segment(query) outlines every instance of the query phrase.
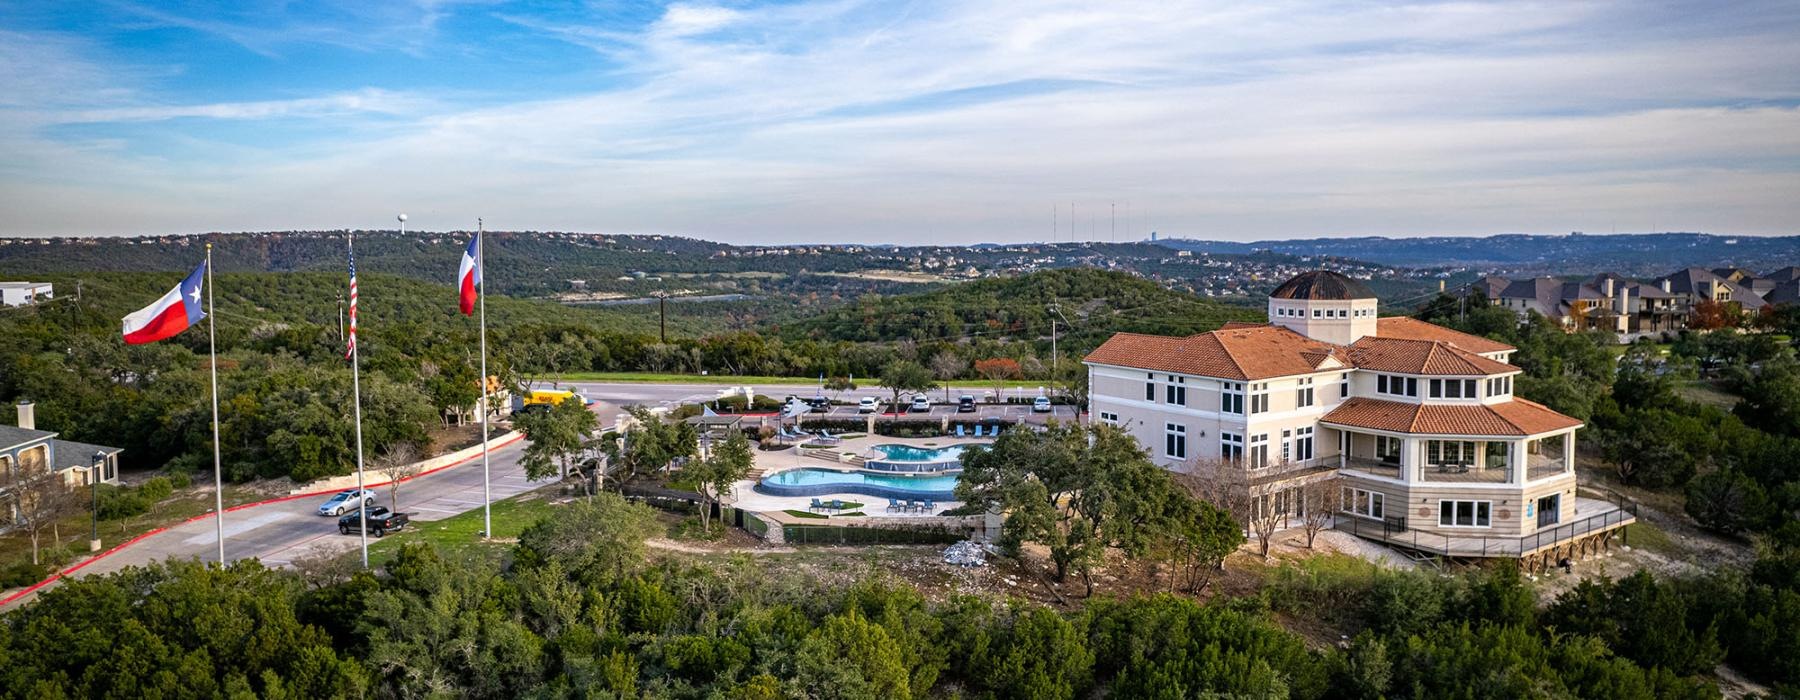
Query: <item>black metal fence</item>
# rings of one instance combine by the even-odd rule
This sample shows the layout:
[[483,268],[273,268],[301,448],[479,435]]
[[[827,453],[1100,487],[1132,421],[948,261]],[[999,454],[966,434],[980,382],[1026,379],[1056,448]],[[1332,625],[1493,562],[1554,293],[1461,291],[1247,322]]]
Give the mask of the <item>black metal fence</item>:
[[873,544],[948,544],[967,539],[971,532],[966,528],[928,527],[851,527],[784,524],[783,537],[787,544],[837,544],[850,545]]
[[1355,535],[1421,551],[1453,556],[1472,556],[1487,557],[1500,556],[1517,557],[1590,534],[1626,524],[1635,519],[1637,507],[1628,501],[1615,502],[1617,509],[1587,517],[1522,536],[1500,537],[1477,535],[1448,535],[1408,528],[1404,519],[1375,522],[1344,514],[1336,518],[1336,529]]

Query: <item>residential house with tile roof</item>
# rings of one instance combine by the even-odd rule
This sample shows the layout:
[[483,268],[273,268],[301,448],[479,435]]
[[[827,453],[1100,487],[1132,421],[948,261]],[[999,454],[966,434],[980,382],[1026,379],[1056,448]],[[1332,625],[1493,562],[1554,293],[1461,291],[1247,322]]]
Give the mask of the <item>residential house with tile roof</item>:
[[1515,347],[1410,318],[1378,318],[1376,296],[1360,283],[1330,271],[1304,273],[1275,289],[1268,301],[1269,324],[1236,324],[1185,338],[1119,333],[1087,355],[1091,416],[1132,434],[1161,466],[1187,472],[1203,462],[1221,462],[1247,470],[1258,506],[1298,516],[1308,509],[1306,485],[1336,479],[1343,499],[1335,526],[1360,535],[1442,555],[1532,557],[1562,545],[1622,527],[1631,516],[1604,502],[1575,498],[1574,443],[1582,422],[1512,394],[1520,369],[1507,363]]

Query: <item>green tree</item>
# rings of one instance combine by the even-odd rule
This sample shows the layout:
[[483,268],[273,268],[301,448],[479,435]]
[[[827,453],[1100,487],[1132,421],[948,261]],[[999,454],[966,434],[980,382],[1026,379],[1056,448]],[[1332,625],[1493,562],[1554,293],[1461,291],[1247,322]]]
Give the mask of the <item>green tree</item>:
[[878,385],[891,391],[893,396],[892,402],[893,410],[896,414],[901,413],[900,396],[904,393],[925,393],[936,387],[933,376],[929,370],[915,362],[909,361],[897,361],[883,368]]
[[714,503],[718,503],[724,494],[729,491],[733,483],[747,478],[754,466],[754,457],[748,440],[742,430],[733,429],[723,442],[715,445],[705,458],[690,461],[682,471],[685,478],[694,482],[702,498],[701,516],[702,528],[710,533],[710,512]]
[[[581,471],[580,457],[587,448],[590,434],[597,428],[598,418],[579,401],[570,400],[553,403],[547,411],[528,411],[517,417],[515,423],[529,441],[520,460],[528,479],[537,480],[556,474],[568,477],[572,467]],[[590,496],[596,490],[592,478],[584,473],[582,481]]]
[[1749,530],[1759,529],[1775,515],[1763,488],[1754,480],[1740,472],[1728,469],[1709,472],[1690,481],[1686,488],[1685,511],[1702,526],[1726,534],[1736,534]]
[[622,481],[641,474],[664,470],[677,460],[694,455],[697,450],[697,434],[693,426],[681,421],[667,421],[645,408],[636,406],[626,409],[634,423],[623,435],[621,441],[602,444],[602,449],[608,456],[610,463],[626,471]]
[[1117,546],[1137,555],[1146,551],[1158,530],[1167,524],[1172,502],[1182,497],[1165,471],[1155,466],[1131,436],[1111,426],[1099,425],[1088,427],[1052,423],[1043,431],[1007,431],[990,447],[972,447],[963,454],[964,472],[956,487],[956,497],[978,510],[1000,509],[1006,514],[1002,540],[1012,550],[1029,541],[1048,547],[1056,578],[1061,582],[1071,569],[1081,574],[1092,594],[1091,569],[1102,560],[1106,547]]

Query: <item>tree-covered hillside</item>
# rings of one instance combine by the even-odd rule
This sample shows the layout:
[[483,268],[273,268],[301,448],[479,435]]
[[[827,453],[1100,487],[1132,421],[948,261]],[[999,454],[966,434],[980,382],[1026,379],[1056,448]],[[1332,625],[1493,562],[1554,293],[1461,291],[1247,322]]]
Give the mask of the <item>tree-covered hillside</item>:
[[1212,330],[1231,320],[1264,320],[1262,310],[1228,305],[1162,287],[1153,282],[1126,273],[1091,269],[1045,270],[1015,277],[984,280],[927,292],[888,297],[867,296],[850,305],[784,327],[782,335],[793,338],[834,339],[858,341],[930,341],[975,338],[1036,340],[1050,337],[1054,318],[1070,348],[1088,348],[1120,331],[1180,335]]

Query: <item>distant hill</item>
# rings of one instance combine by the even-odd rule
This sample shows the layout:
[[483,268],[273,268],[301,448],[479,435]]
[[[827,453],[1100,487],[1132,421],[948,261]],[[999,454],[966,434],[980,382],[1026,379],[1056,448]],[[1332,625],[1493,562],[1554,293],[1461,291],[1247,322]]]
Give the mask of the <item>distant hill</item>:
[[1555,274],[1610,270],[1630,275],[1660,275],[1685,266],[1718,267],[1730,265],[1762,272],[1800,263],[1800,236],[1770,237],[1732,236],[1698,233],[1657,233],[1653,234],[1563,235],[1507,234],[1476,238],[1458,237],[1388,238],[1384,237],[1328,238],[1242,242],[1170,239],[1157,242],[1172,248],[1220,254],[1242,254],[1263,250],[1294,255],[1333,255],[1404,267],[1467,267]]
[[[872,295],[782,328],[786,337],[862,341],[992,339],[1041,339],[1050,337],[1052,317],[1057,318],[1067,348],[1090,347],[1116,331],[1182,335],[1214,329],[1230,320],[1263,320],[1261,309],[1229,305],[1165,287],[1128,273],[1093,269],[1060,269],[1035,272],[1014,277],[983,280],[932,291],[884,297]],[[1050,307],[1054,303],[1061,309],[1061,317],[1055,316]]]

